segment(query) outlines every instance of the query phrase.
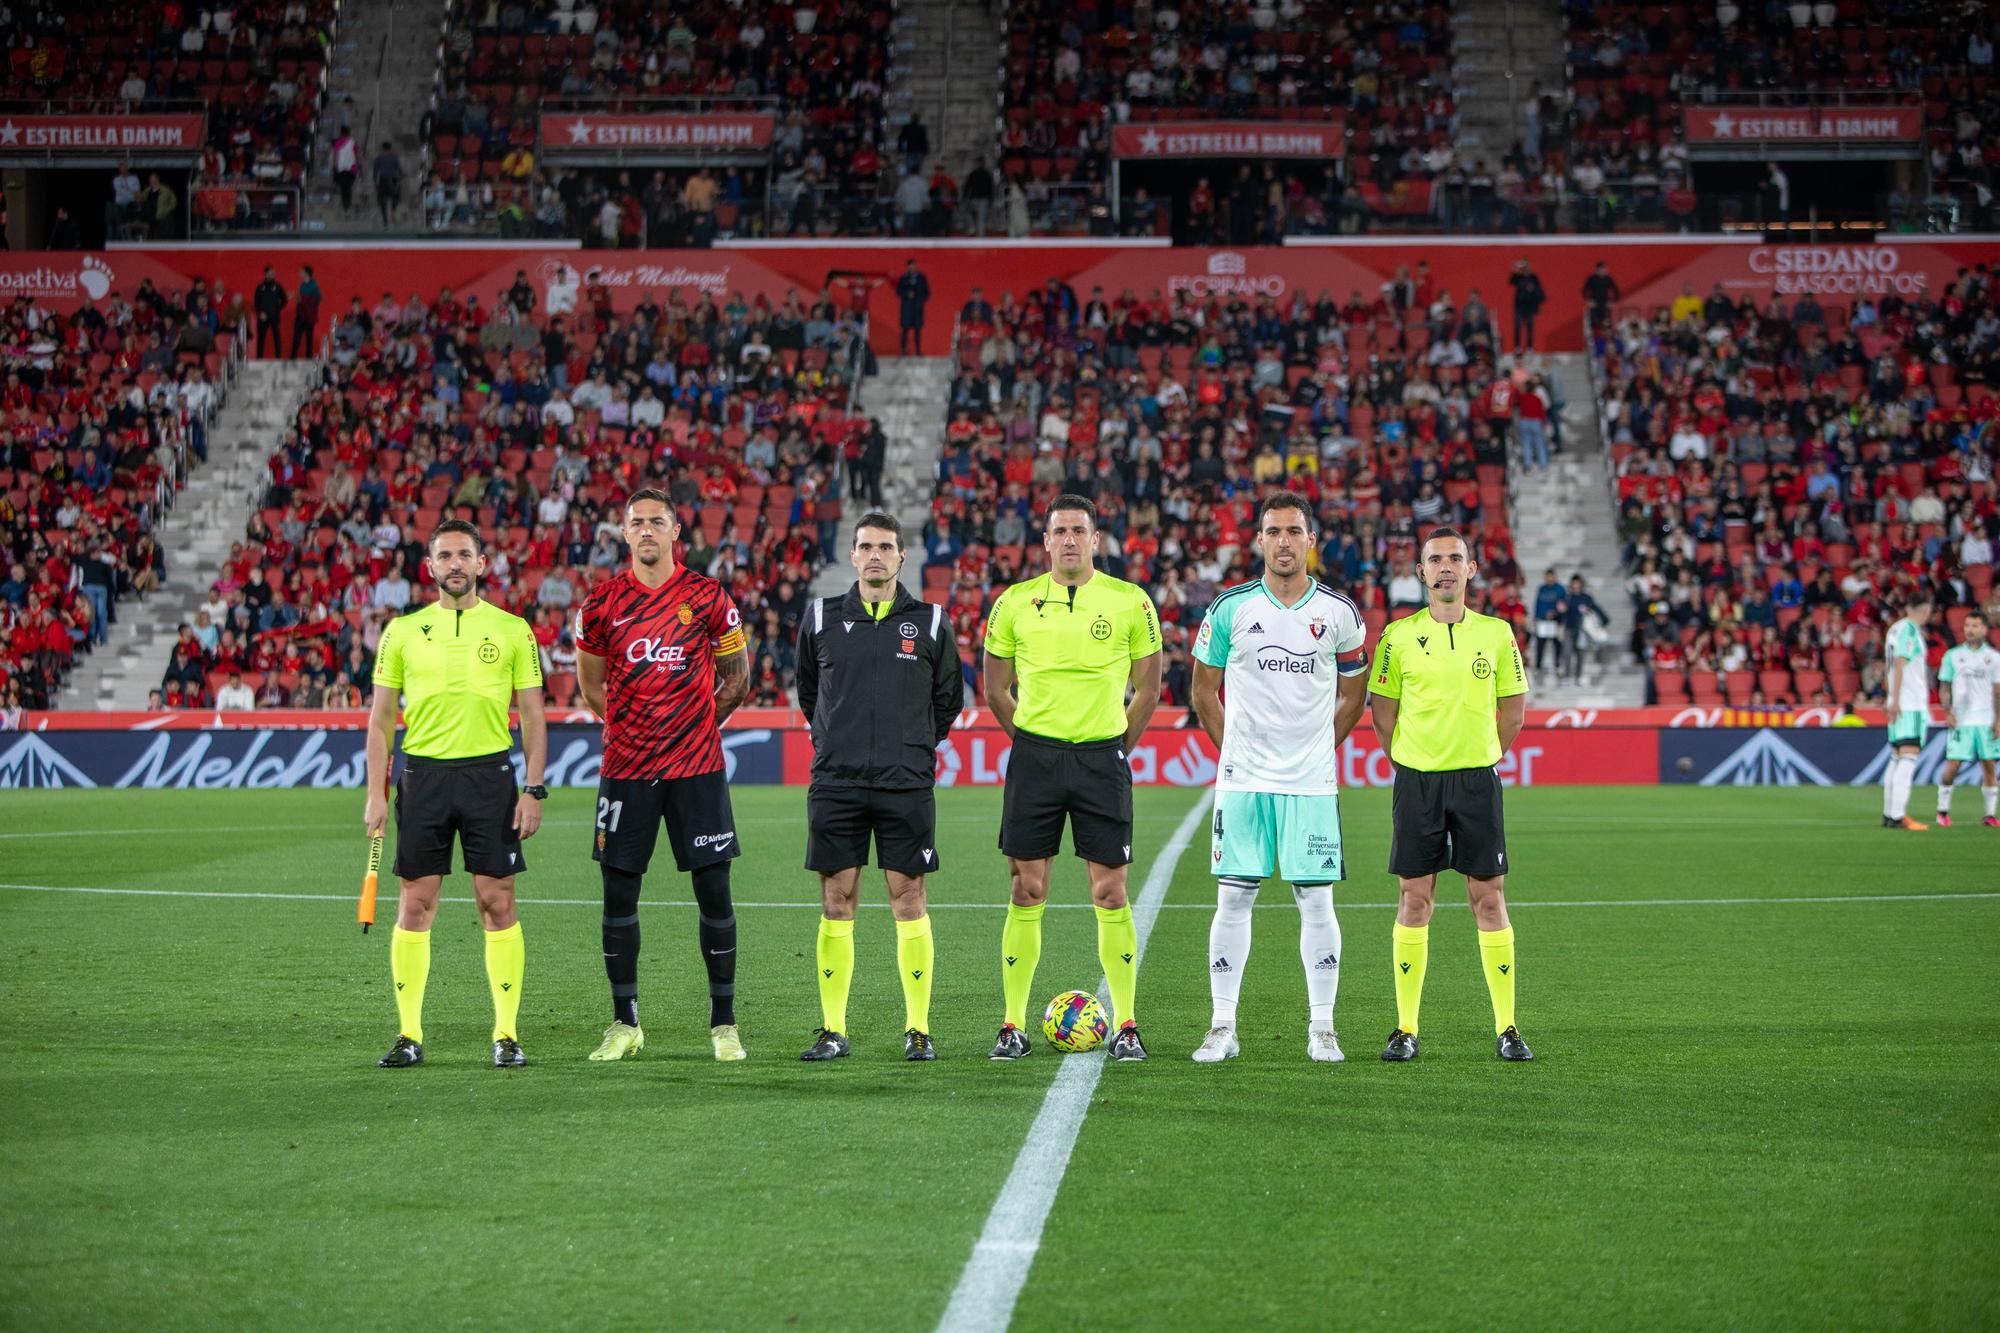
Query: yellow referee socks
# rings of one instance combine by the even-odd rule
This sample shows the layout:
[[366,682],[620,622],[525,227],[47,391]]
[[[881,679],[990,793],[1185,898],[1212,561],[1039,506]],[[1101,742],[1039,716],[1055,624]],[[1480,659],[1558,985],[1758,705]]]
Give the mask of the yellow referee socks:
[[829,1031],[846,1035],[846,1011],[854,969],[854,920],[832,920],[822,916],[818,929],[816,956],[823,1025]]
[[517,1026],[525,964],[525,951],[521,923],[517,922],[502,930],[485,932],[485,963],[495,1014],[492,1040],[518,1039]]
[[1005,999],[1005,1022],[1025,1030],[1027,1008],[1041,949],[1042,919],[1046,904],[1026,908],[1010,903],[1002,938],[1003,984]]
[[1511,925],[1499,931],[1478,931],[1482,964],[1495,1016],[1496,1036],[1515,1025],[1515,943],[1514,932]]
[[930,919],[927,914],[913,921],[896,921],[897,957],[906,1004],[906,1028],[928,1034],[930,1000],[933,986],[934,942]]
[[431,955],[429,931],[411,931],[398,926],[393,929],[391,952],[392,978],[395,988],[401,1035],[419,1044],[423,1041],[422,1013]]
[[1135,1002],[1137,963],[1137,935],[1129,905],[1116,909],[1094,908],[1097,920],[1099,956],[1112,996],[1114,1028],[1135,1021]]
[[1392,958],[1395,970],[1394,979],[1398,1012],[1398,1027],[1407,1033],[1416,1034],[1428,954],[1428,926],[1407,926],[1397,922],[1393,928]]

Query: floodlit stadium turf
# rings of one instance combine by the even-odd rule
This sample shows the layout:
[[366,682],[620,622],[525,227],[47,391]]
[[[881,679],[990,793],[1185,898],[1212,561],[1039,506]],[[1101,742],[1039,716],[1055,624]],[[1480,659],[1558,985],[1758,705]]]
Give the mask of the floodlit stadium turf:
[[[365,847],[354,793],[7,793],[0,811],[0,1327],[934,1327],[1062,1060],[1043,1046],[1019,1066],[987,1062],[999,1010],[997,790],[941,792],[934,1065],[902,1064],[893,931],[873,873],[858,933],[852,1059],[830,1067],[795,1060],[817,1021],[814,884],[801,861],[803,792],[738,789],[739,1012],[750,1061],[713,1064],[691,906],[648,907],[641,981],[647,1052],[626,1066],[585,1063],[608,1017],[587,833],[591,795],[558,791],[521,886],[528,952],[521,1072],[488,1068],[489,1007],[468,880],[454,877],[436,929],[425,1068],[374,1069],[395,1031],[387,958],[392,889],[368,938],[352,922]],[[1180,860],[1143,961],[1138,1007],[1152,1062],[1104,1069],[1015,1313],[1016,1328],[1190,1327],[1993,1326],[2000,1318],[2000,1045],[2000,832],[1978,827],[1976,791],[1960,794],[1961,827],[1919,836],[1879,830],[1879,791],[1867,790],[1542,789],[1509,796],[1522,1025],[1537,1062],[1500,1065],[1460,882],[1434,925],[1419,1064],[1388,1067],[1375,1058],[1392,1024],[1385,794],[1343,797],[1351,878],[1336,891],[1345,942],[1337,1021],[1348,1064],[1309,1065],[1295,914],[1284,886],[1267,886],[1244,993],[1241,1060],[1206,1068],[1186,1058],[1206,1027],[1207,829]],[[1078,865],[1062,860],[1036,994],[1096,985],[1099,971]],[[1140,791],[1134,892],[1198,792]],[[687,904],[686,878],[658,873],[648,898]]]

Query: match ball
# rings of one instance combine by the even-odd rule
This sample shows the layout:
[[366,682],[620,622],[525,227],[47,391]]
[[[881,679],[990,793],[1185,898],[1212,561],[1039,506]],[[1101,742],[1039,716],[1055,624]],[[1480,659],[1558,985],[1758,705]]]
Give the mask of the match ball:
[[1081,1053],[1095,1048],[1104,1040],[1109,1028],[1108,1018],[1100,1002],[1090,993],[1071,990],[1056,996],[1048,1005],[1044,1015],[1043,1032],[1051,1047],[1066,1053]]

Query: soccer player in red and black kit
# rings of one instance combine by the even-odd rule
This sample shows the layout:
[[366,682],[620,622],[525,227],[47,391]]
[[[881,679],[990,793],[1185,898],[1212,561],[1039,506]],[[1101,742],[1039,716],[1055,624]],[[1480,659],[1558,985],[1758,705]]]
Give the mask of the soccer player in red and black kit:
[[721,745],[720,725],[748,693],[749,669],[739,612],[719,582],[678,565],[673,553],[680,528],[665,492],[642,488],[627,501],[623,531],[632,566],[594,589],[577,612],[576,639],[581,696],[605,724],[593,856],[600,864],[604,893],[603,950],[615,1017],[591,1061],[616,1061],[644,1047],[637,1009],[637,967],[640,948],[638,905],[643,880],[664,821],[678,870],[691,873],[699,917],[699,944],[709,980],[712,1044],[718,1061],[745,1059],[733,1011],[736,941],[728,862],[739,855]]

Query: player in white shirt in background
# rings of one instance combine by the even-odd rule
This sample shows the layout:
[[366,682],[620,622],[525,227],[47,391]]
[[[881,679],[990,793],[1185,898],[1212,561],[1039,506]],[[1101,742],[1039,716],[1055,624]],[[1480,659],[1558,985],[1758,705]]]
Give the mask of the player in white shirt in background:
[[1196,641],[1192,701],[1198,718],[1220,752],[1210,866],[1218,881],[1218,906],[1209,937],[1212,1026],[1192,1059],[1206,1064],[1237,1056],[1236,1011],[1252,936],[1252,910],[1261,880],[1277,873],[1291,882],[1300,917],[1300,948],[1309,1001],[1308,1055],[1317,1062],[1343,1060],[1333,1023],[1342,942],[1330,886],[1345,877],[1337,797],[1339,747],[1365,711],[1367,663],[1363,617],[1350,599],[1313,579],[1309,572],[1318,529],[1308,501],[1284,491],[1262,502],[1255,541],[1265,566],[1261,579],[1223,592],[1210,607]]
[[1925,832],[1930,827],[1908,817],[1907,810],[1919,754],[1925,742],[1929,719],[1928,661],[1924,630],[1934,610],[1930,594],[1918,591],[1906,606],[1906,615],[1889,626],[1886,637],[1888,743],[1892,752],[1884,773],[1883,827]]
[[1962,642],[1946,651],[1939,670],[1940,702],[1945,712],[1948,732],[1945,766],[1940,776],[1936,821],[1939,828],[1949,828],[1953,786],[1964,763],[1979,762],[1985,827],[2000,827],[2000,785],[1996,785],[1996,764],[2000,764],[2000,652],[1988,643],[1989,625],[1982,611],[1974,610],[1965,617],[1961,628]]

